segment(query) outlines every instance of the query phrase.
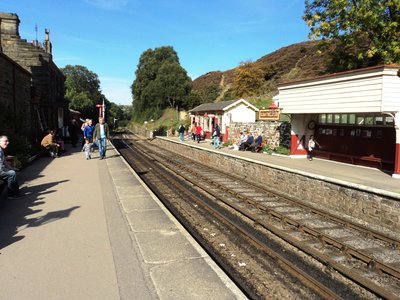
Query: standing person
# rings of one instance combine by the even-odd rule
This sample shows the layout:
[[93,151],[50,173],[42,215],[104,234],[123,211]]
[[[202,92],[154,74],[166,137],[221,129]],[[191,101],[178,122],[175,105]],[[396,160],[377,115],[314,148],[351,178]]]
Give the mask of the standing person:
[[68,129],[69,129],[69,131],[72,147],[76,147],[77,146],[78,138],[79,127],[77,123],[76,119],[72,119]]
[[6,163],[6,157],[4,151],[8,146],[9,145],[9,141],[8,137],[3,135],[4,136],[0,136],[0,179],[6,182],[7,183],[8,191],[8,197],[12,199],[15,199],[20,197],[19,192],[19,186],[16,173],[16,169],[7,164]]
[[84,128],[83,131],[83,136],[86,143],[86,139],[90,140],[89,141],[89,143],[93,143],[93,136],[94,128],[93,121],[90,119],[88,119],[87,124]]
[[191,137],[194,142],[196,139],[196,125],[198,125],[194,122],[192,123],[191,132]]
[[82,119],[80,120],[84,123],[81,124],[80,130],[81,129],[80,133],[82,136],[82,148],[85,143],[84,131],[87,126],[88,126],[90,118],[89,120],[88,118],[84,120]]
[[213,132],[213,145],[214,149],[220,148],[220,129],[218,124],[216,124]]
[[94,142],[96,142],[99,149],[100,159],[101,160],[105,158],[106,152],[106,144],[108,139],[109,141],[109,128],[108,124],[104,122],[104,118],[103,117],[99,117],[99,123],[96,124],[95,127],[93,135]]
[[196,135],[197,143],[199,143],[201,139],[202,132],[203,130],[200,124],[201,123],[195,123],[197,124],[196,127]]
[[308,144],[308,153],[307,157],[309,161],[312,161],[313,159],[314,154],[314,150],[317,144],[320,147],[319,143],[315,140],[313,135],[311,135]]
[[178,129],[180,141],[183,142],[184,140],[184,136],[185,128],[181,122],[180,125]]
[[50,156],[54,158],[58,157],[58,154],[60,146],[55,140],[55,132],[52,130],[50,130],[47,135],[43,138],[41,142],[41,146],[45,148],[47,150],[49,150]]
[[82,151],[86,152],[85,153],[86,160],[87,160],[91,159],[92,149],[92,144],[89,139],[85,139],[85,143],[83,147],[82,146]]

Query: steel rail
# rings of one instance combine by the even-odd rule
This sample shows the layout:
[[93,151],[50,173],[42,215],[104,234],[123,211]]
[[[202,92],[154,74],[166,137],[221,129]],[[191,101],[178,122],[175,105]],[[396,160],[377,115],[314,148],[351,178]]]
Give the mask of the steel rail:
[[310,255],[324,264],[333,268],[348,278],[374,293],[386,299],[398,299],[398,297],[392,293],[387,291],[386,289],[363,277],[352,270],[344,266],[316,250],[298,241],[283,231],[278,229],[274,226],[267,222],[265,222],[256,216],[246,211],[238,205],[220,195],[220,191],[211,191],[209,185],[196,182],[197,180],[190,179],[185,177],[185,179],[191,182],[201,188],[206,192],[214,196],[215,198],[239,212],[249,219],[253,221],[255,225],[259,225],[281,238],[295,247]]
[[[381,261],[376,259],[370,255],[364,253],[357,249],[327,235],[308,226],[281,213],[276,211],[272,208],[263,205],[246,196],[228,189],[223,185],[216,182],[199,172],[184,166],[179,166],[189,172],[196,173],[197,176],[201,176],[203,181],[207,181],[211,184],[216,185],[230,193],[238,197],[275,217],[280,220],[297,228],[301,231],[309,234],[319,239],[323,243],[329,244],[351,256],[358,259],[374,269],[381,271],[394,277],[400,280],[400,270]],[[348,228],[360,231],[368,236],[372,236],[382,241],[395,245],[398,250],[400,241],[383,235],[375,231],[366,228],[349,221],[340,219],[330,214],[314,208],[294,200],[284,197],[284,199],[295,205],[303,208],[324,218],[338,223]]]
[[[399,271],[361,252],[354,248],[348,246],[343,243],[332,238],[307,226],[306,226],[295,220],[292,220],[282,214],[264,206],[263,210],[268,211],[271,215],[288,223],[311,235],[316,237],[324,243],[332,245],[338,249],[343,251],[347,254],[360,260],[382,271],[395,277],[399,275]],[[379,295],[388,299],[397,299],[394,295],[386,290],[352,271],[342,265],[309,247],[307,247],[279,231],[269,226],[265,222],[261,222],[257,217],[253,216],[254,222],[263,226],[272,232],[276,232],[276,234],[288,242],[323,262],[328,265],[333,267],[346,276],[359,283],[368,289]],[[252,218],[250,215],[244,212],[242,208],[231,203],[231,201],[225,201],[217,194],[213,195],[226,204],[239,211],[248,217]],[[202,176],[201,181],[206,181],[219,186],[220,188],[225,186],[212,182],[206,177],[199,172],[195,172],[197,176]],[[254,203],[254,201],[237,193],[231,193],[246,199],[248,203]],[[193,173],[193,170],[180,165],[180,168]],[[209,186],[207,185],[201,187],[207,192],[210,193]],[[198,182],[199,180],[192,181],[191,183],[202,186]],[[161,160],[156,158],[154,159],[159,161]],[[258,202],[257,204],[258,208],[260,205]],[[185,178],[190,181],[192,179]]]
[[[161,182],[169,182],[168,186],[173,186],[179,194],[188,196],[198,205],[202,207],[211,214],[225,224],[231,229],[233,229],[244,238],[254,244],[283,268],[288,272],[294,276],[304,284],[326,299],[344,299],[334,291],[317,280],[298,267],[267,245],[261,239],[257,237],[250,231],[246,230],[244,226],[240,226],[235,222],[234,222],[222,213],[219,212],[196,195],[191,193],[186,189],[182,187],[181,183],[177,184],[176,177],[182,178],[181,174],[177,173],[161,164],[152,157],[141,154],[149,160],[152,160],[153,163],[157,163],[158,168],[151,164],[151,173],[157,173],[157,178],[162,178]],[[149,183],[155,188],[161,189],[152,183]],[[140,177],[145,177],[149,174],[147,173]],[[207,193],[207,189],[201,188]],[[168,169],[168,173],[164,172]],[[194,182],[188,181],[193,184]]]

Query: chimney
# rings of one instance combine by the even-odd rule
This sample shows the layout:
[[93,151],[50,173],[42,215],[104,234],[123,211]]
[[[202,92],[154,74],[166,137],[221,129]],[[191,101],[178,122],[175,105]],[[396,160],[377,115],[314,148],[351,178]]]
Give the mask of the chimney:
[[50,32],[48,29],[45,29],[45,34],[44,49],[46,53],[51,54],[52,54],[52,44],[51,44],[49,36]]
[[19,33],[19,25],[20,21],[17,15],[16,14],[0,12],[0,30],[2,38],[7,37],[13,37],[20,38]]

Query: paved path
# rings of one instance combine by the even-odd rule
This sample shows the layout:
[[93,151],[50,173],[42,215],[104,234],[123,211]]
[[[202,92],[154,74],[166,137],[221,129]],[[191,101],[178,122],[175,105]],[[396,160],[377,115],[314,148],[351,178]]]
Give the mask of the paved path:
[[108,150],[108,159],[100,161],[95,153],[94,159],[86,161],[83,154],[70,149],[66,154],[57,159],[41,158],[19,174],[25,196],[21,199],[3,202],[0,209],[0,299],[171,299],[245,299],[242,294],[195,243],[141,183],[114,150]]

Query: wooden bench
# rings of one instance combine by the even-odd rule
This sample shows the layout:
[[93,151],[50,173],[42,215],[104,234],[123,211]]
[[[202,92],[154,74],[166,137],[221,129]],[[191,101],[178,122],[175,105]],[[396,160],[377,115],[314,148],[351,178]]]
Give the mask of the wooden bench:
[[379,158],[372,156],[362,156],[354,159],[357,161],[358,159],[361,163],[361,164],[382,169],[391,169],[392,166],[394,166],[394,161],[384,160],[386,159]]
[[382,169],[389,169],[395,163],[392,161],[384,160],[384,159],[372,156],[373,155],[367,156],[361,156],[332,152],[321,150],[315,150],[314,152],[316,156],[327,159],[332,160],[348,163],[367,166]]
[[354,164],[354,160],[355,156],[353,155],[339,153],[326,151],[322,150],[314,150],[314,155],[320,157],[325,158],[329,160],[333,160],[342,162]]
[[[266,141],[267,140],[263,139],[261,145],[256,147],[255,148],[255,152],[257,152],[257,153],[261,151],[262,151],[263,147],[266,145]],[[251,150],[251,149],[250,145],[246,143],[245,147],[244,145],[243,151]]]

